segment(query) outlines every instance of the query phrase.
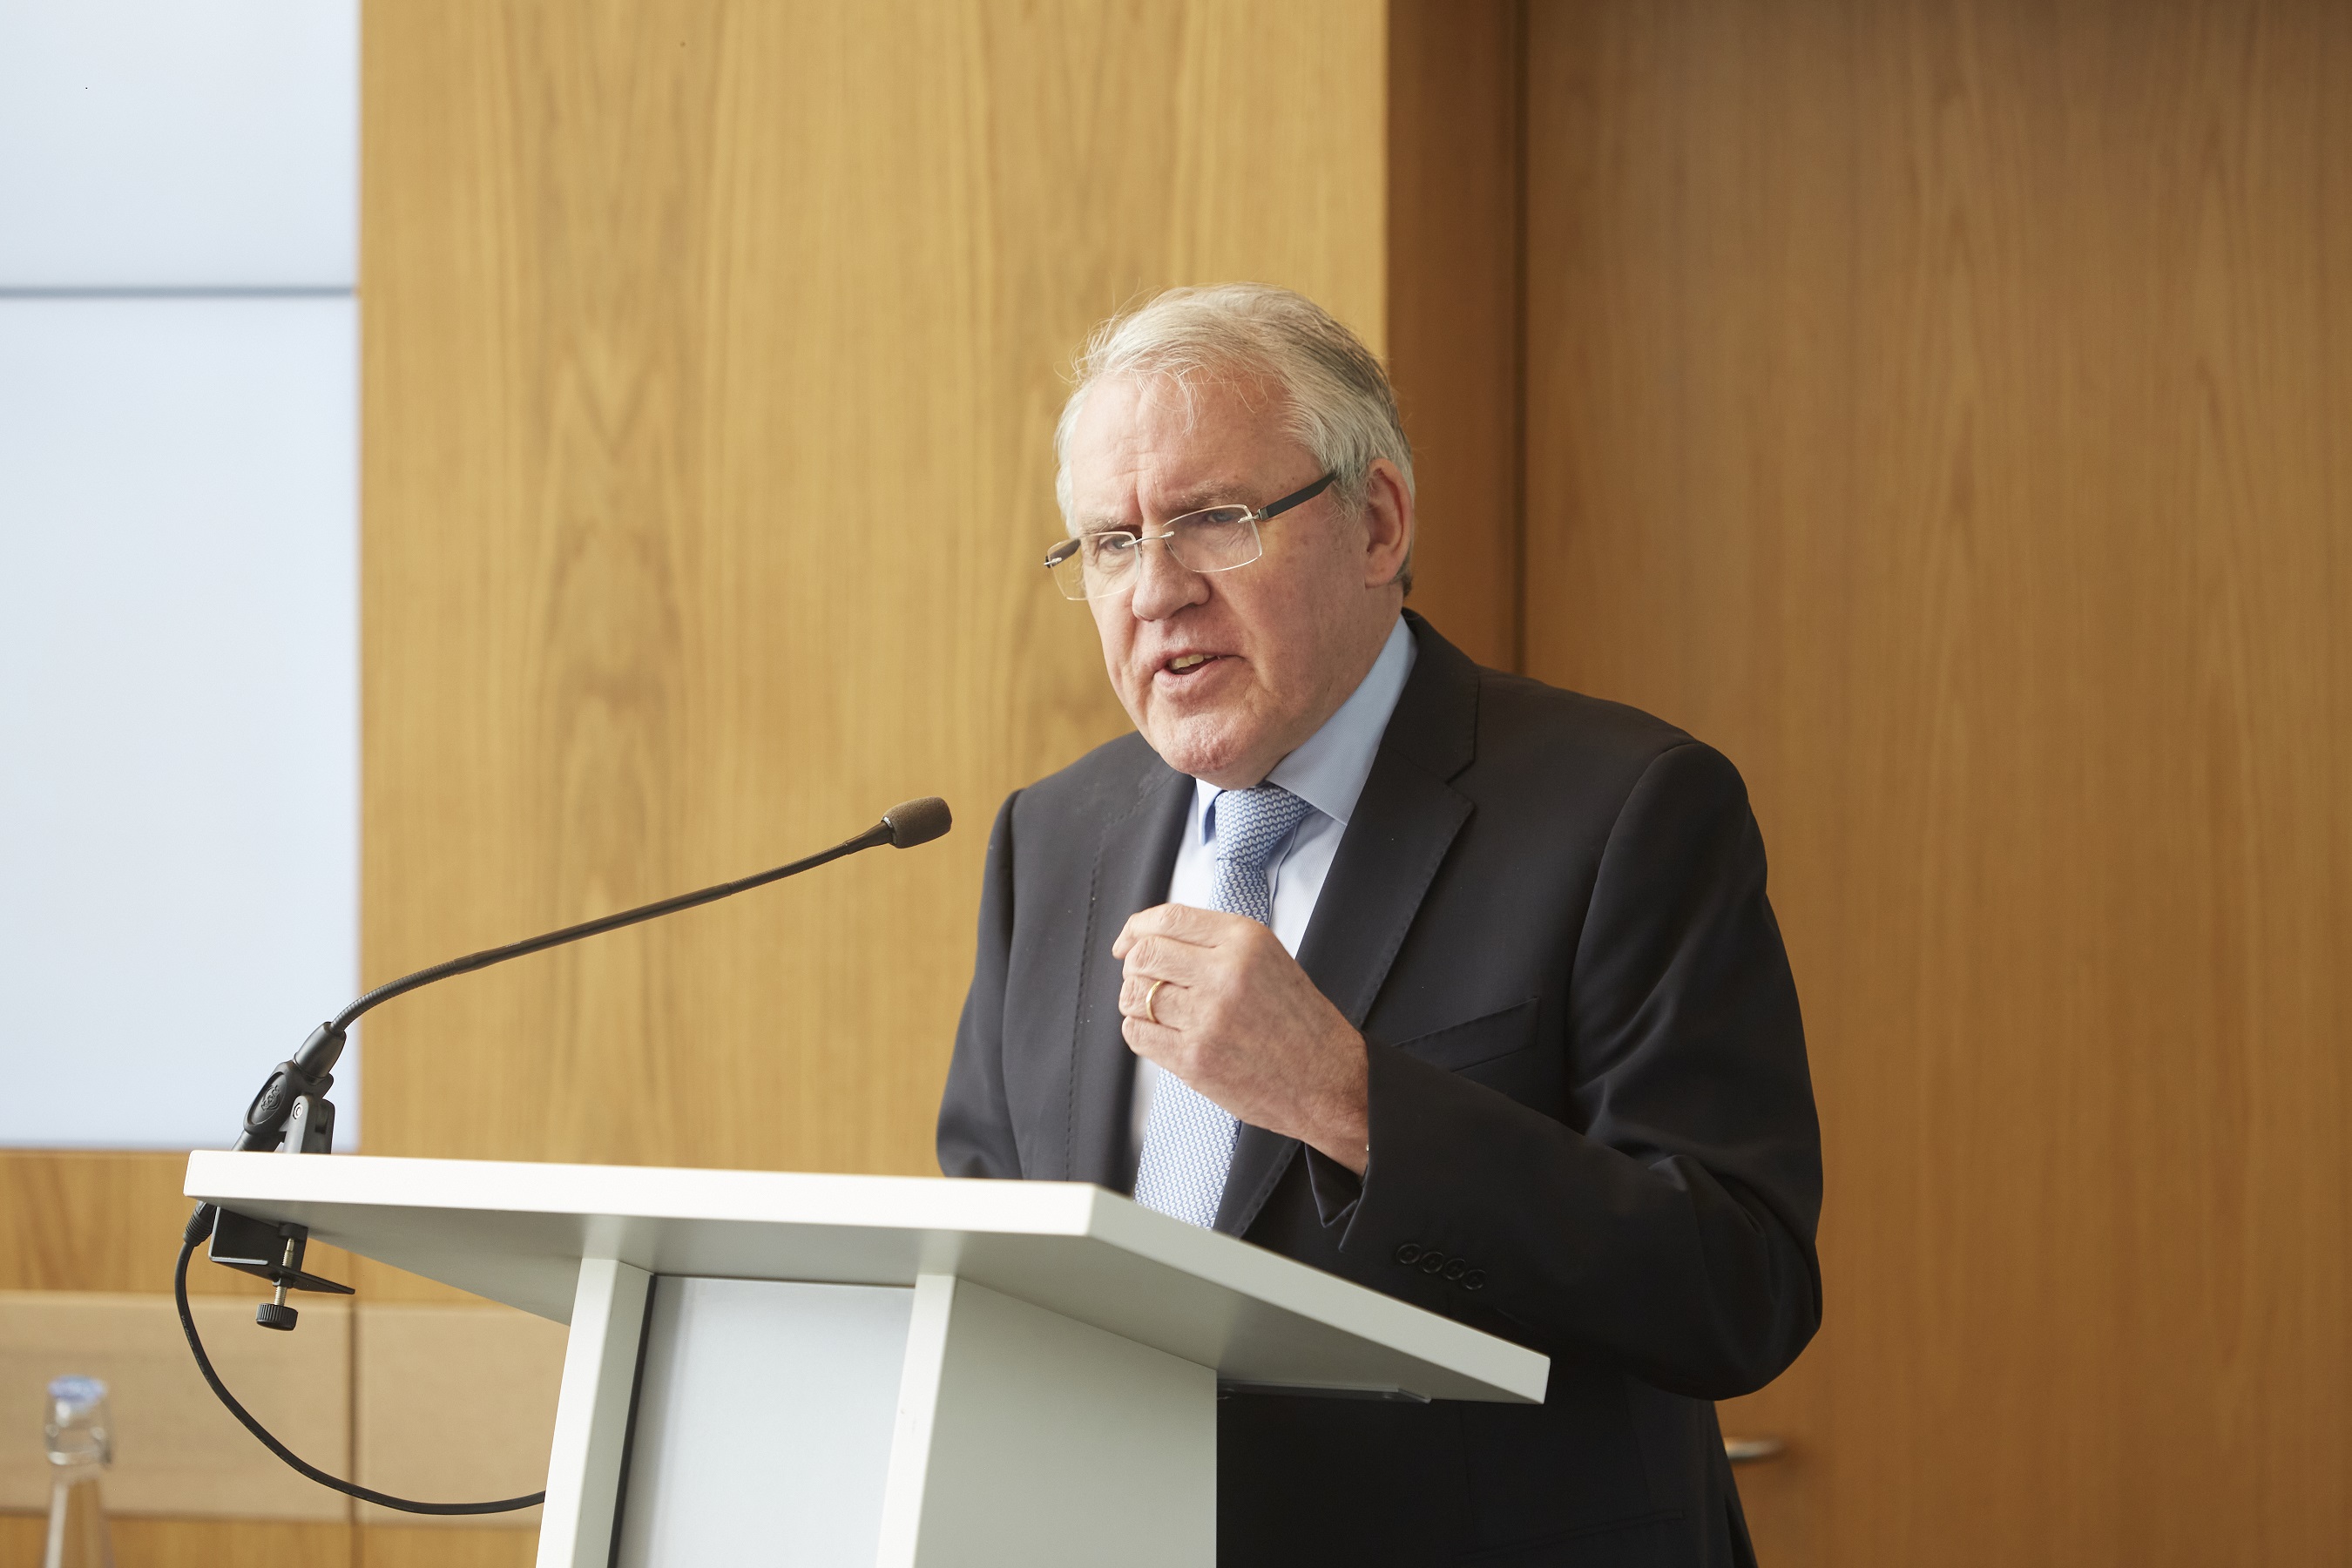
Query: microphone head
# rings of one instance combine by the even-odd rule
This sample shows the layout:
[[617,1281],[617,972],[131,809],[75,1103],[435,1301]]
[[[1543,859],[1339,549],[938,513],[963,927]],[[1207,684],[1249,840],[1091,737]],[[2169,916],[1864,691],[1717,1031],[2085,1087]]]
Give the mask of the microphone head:
[[931,841],[947,834],[951,826],[951,814],[948,805],[942,798],[932,796],[903,802],[884,814],[882,821],[890,830],[893,847],[907,848]]

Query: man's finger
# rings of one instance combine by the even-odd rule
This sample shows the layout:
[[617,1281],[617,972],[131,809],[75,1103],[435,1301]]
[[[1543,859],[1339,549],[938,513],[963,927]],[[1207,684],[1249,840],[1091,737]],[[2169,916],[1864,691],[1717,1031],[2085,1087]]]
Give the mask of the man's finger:
[[1204,979],[1213,960],[1212,950],[1159,935],[1147,935],[1131,943],[1123,960],[1126,975],[1146,980],[1160,979],[1179,984],[1197,984]]
[[1216,945],[1230,935],[1234,921],[1245,921],[1245,917],[1172,902],[1148,909],[1130,916],[1114,943],[1113,957],[1123,959],[1136,942],[1147,936],[1161,936],[1200,946]]
[[1122,1036],[1129,1047],[1139,1056],[1166,1068],[1170,1056],[1181,1043],[1181,1037],[1175,1030],[1165,1026],[1156,1026],[1142,1017],[1129,1016],[1122,1017]]

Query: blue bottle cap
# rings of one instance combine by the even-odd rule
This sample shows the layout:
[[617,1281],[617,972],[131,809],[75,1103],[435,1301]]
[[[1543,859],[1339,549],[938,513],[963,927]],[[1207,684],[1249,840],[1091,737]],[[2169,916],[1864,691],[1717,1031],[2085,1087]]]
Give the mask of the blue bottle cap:
[[48,1396],[52,1401],[76,1414],[92,1409],[105,1402],[109,1389],[104,1382],[91,1377],[68,1375],[55,1378],[48,1384]]

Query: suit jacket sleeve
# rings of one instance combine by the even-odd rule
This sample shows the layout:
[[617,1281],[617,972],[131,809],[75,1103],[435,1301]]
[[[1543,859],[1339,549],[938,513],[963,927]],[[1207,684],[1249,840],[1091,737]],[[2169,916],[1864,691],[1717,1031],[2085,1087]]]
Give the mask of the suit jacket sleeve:
[[[1377,1040],[1370,1043],[1370,1163],[1356,1199],[1330,1215],[1344,1254],[1374,1258],[1404,1248],[1434,1250],[1484,1275],[1475,1301],[1527,1327],[1535,1342],[1584,1346],[1617,1358],[1651,1384],[1699,1398],[1725,1398],[1760,1387],[1793,1360],[1818,1325],[1822,1300],[1813,1239],[1821,1196],[1818,1136],[1793,982],[1766,894],[1763,845],[1737,772],[1718,752],[1688,742],[1655,756],[1631,791],[1607,839],[1558,1016],[1542,1023],[1538,1047],[1566,1051],[1570,1115],[1563,1121]],[[1467,1302],[1454,1288],[1398,1269],[1390,1277],[1432,1306]],[[1313,1154],[1317,1188],[1328,1191],[1338,1168]]]
[[1014,1178],[1022,1174],[1013,1141],[1003,1068],[1004,1000],[1014,920],[1013,816],[1017,791],[1002,805],[992,826],[985,866],[974,974],[961,1019],[938,1125],[937,1146],[942,1172],[949,1176]]

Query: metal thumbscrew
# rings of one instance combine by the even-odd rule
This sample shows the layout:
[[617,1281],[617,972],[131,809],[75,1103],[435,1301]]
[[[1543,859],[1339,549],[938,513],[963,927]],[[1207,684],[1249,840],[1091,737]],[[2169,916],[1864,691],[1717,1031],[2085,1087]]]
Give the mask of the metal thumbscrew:
[[[256,1321],[259,1326],[282,1331],[291,1331],[296,1328],[299,1319],[299,1311],[287,1304],[288,1286],[281,1278],[277,1285],[273,1300],[260,1304],[257,1310]],[[290,1270],[295,1267],[295,1240],[288,1238],[281,1262],[284,1268]]]

